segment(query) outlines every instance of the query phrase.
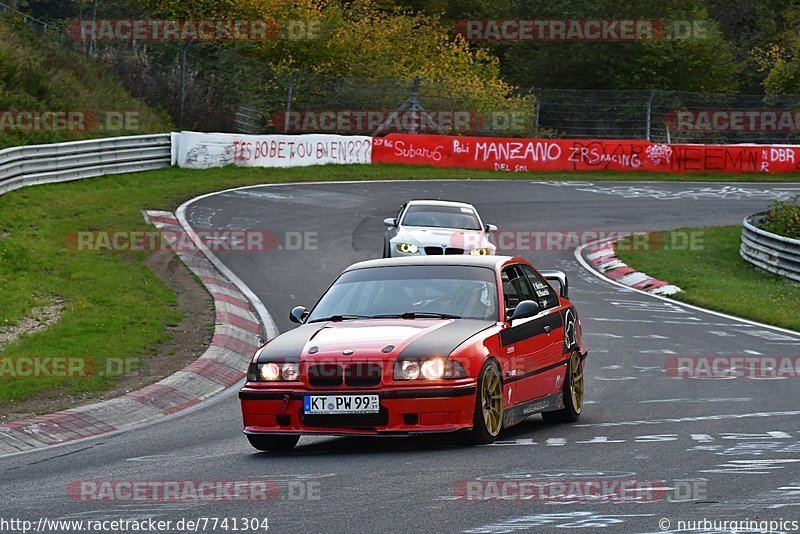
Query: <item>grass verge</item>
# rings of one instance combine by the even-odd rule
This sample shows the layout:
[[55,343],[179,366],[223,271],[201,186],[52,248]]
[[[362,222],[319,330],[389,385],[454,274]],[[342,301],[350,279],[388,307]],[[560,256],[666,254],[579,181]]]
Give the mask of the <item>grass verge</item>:
[[[103,369],[110,358],[141,358],[170,337],[164,326],[180,323],[175,296],[145,265],[146,253],[73,252],[64,241],[72,233],[84,230],[135,231],[148,229],[141,217],[141,209],[174,209],[181,203],[200,194],[243,185],[312,181],[399,179],[433,179],[604,180],[785,181],[795,176],[751,175],[666,175],[647,173],[511,173],[379,165],[330,166],[284,169],[227,168],[194,171],[171,168],[145,173],[108,176],[82,181],[25,188],[0,197],[0,324],[15,324],[34,308],[58,298],[66,303],[59,322],[46,330],[17,339],[0,349],[0,358],[18,356],[44,357],[63,356],[85,357],[97,362],[97,368]],[[60,387],[73,394],[107,391],[114,386],[115,377],[96,375],[89,378],[0,377],[0,402],[21,401]],[[757,317],[772,322],[787,320],[776,312],[775,319]]]
[[[637,270],[680,287],[683,291],[672,298],[710,309],[761,322],[800,331],[800,285],[750,266],[739,255],[741,226],[689,228],[659,233],[654,242],[666,244],[679,243],[680,247],[660,247],[656,250],[645,250],[627,240],[621,241],[617,254],[620,259]],[[693,236],[697,246],[684,246],[690,241],[682,236]]]

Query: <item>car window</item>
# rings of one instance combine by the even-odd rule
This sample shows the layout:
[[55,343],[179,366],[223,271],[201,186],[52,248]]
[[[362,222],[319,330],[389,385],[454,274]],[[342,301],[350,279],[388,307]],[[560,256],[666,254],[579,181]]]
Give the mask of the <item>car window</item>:
[[531,300],[538,301],[529,285],[525,276],[520,270],[518,266],[512,266],[503,270],[501,275],[505,304],[506,308],[515,308],[521,300]]
[[468,207],[454,206],[428,205],[421,205],[413,204],[408,206],[402,219],[401,224],[405,226],[451,228],[470,230],[480,230],[481,226],[480,222],[474,210]]
[[535,293],[533,300],[539,303],[541,309],[548,309],[557,306],[559,302],[557,295],[555,291],[550,284],[535,271],[527,265],[520,267],[527,277],[532,288]]
[[337,315],[348,315],[373,316],[410,313],[446,314],[470,319],[497,320],[497,289],[494,271],[488,268],[467,266],[386,266],[349,271],[343,274],[320,300],[309,316],[309,321]]

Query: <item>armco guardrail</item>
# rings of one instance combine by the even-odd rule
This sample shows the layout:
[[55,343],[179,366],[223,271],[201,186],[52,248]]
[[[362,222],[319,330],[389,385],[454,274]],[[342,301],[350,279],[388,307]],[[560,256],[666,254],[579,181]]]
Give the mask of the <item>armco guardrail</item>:
[[744,219],[741,242],[740,255],[746,261],[759,268],[795,281],[800,282],[800,240],[792,239],[774,234],[760,229],[756,225],[765,214],[761,212],[750,216]]
[[8,148],[0,151],[0,194],[29,185],[73,180],[109,174],[144,171],[171,166],[171,146],[170,133],[162,134],[130,136]]

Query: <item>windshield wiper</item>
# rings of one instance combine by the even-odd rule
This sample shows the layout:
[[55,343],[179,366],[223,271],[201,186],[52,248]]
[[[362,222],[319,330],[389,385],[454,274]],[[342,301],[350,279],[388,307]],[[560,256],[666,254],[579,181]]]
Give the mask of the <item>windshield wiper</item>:
[[320,322],[339,322],[344,320],[361,319],[367,319],[374,318],[371,316],[362,315],[346,314],[340,314],[338,315],[334,315],[327,317],[315,319],[307,322],[309,323]]
[[451,314],[434,312],[427,312],[421,311],[417,312],[411,311],[413,312],[406,312],[399,314],[384,314],[372,316],[374,318],[400,318],[404,319],[427,318],[459,319],[462,317],[460,316]]

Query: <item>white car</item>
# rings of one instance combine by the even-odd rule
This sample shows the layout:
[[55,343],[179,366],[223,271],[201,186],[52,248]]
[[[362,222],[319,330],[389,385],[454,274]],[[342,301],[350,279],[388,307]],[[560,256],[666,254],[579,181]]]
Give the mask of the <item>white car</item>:
[[497,247],[489,241],[488,233],[498,230],[495,225],[483,223],[475,208],[471,204],[459,202],[435,200],[413,200],[402,206],[396,218],[386,218],[383,223],[388,227],[386,232],[384,246],[384,257],[412,257],[430,255],[494,255]]

